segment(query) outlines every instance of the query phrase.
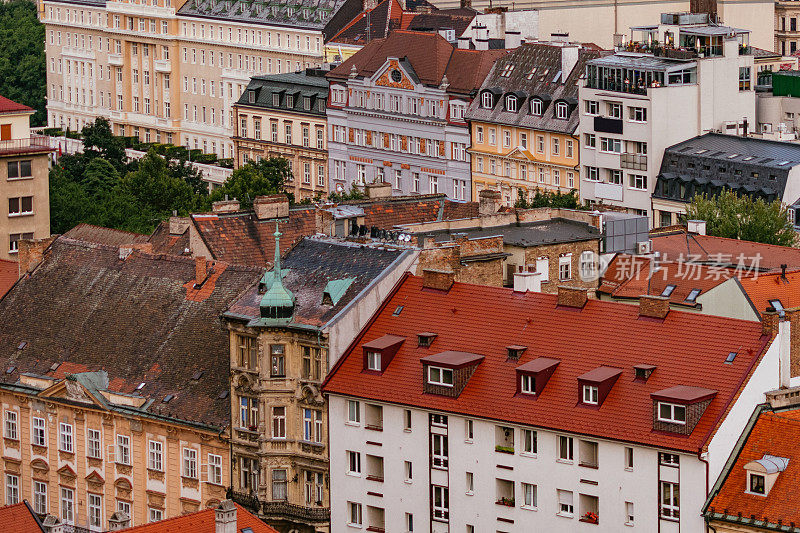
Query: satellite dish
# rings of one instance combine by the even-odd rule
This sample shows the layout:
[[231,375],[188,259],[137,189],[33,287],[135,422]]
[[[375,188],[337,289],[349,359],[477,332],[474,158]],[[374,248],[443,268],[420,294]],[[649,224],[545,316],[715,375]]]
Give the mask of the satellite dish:
[[405,242],[410,242],[411,238],[411,236],[406,234],[404,238]]

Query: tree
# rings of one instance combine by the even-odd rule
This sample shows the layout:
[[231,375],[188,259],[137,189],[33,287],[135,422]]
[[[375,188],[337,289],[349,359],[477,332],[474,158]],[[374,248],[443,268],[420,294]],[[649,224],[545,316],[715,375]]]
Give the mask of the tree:
[[107,119],[101,117],[96,119],[94,123],[85,125],[81,131],[84,146],[83,155],[88,161],[97,157],[101,157],[107,161],[116,168],[118,172],[125,172],[127,165],[127,156],[122,138],[113,135],[110,124]]
[[284,158],[272,157],[255,162],[250,162],[235,170],[225,183],[211,194],[211,201],[219,201],[226,197],[238,199],[243,209],[249,209],[252,205],[255,196],[283,193],[285,181],[292,176],[288,161]]
[[46,61],[44,48],[45,34],[44,25],[39,22],[37,16],[37,3],[26,0],[11,0],[7,2],[0,2],[0,94],[17,102],[32,107],[35,111],[30,123],[34,126],[46,125],[45,99],[46,95]]
[[792,224],[789,220],[787,210],[778,199],[769,203],[760,198],[755,200],[747,195],[740,196],[730,190],[725,190],[721,194],[711,197],[704,195],[695,195],[687,208],[686,217],[690,220],[706,220],[706,233],[711,235],[784,246],[793,246],[797,241],[797,236]]
[[91,160],[85,167],[81,184],[84,190],[88,196],[93,197],[103,196],[114,188],[119,181],[119,174],[112,164],[105,159],[97,157]]
[[560,190],[555,192],[536,188],[532,195],[528,195],[523,189],[518,189],[518,197],[514,207],[522,209],[544,207],[550,207],[572,209],[582,209],[577,193],[574,189],[567,193],[562,193]]
[[62,167],[54,167],[51,171],[49,177],[51,233],[62,234],[78,224],[87,221],[89,216],[89,208],[92,203],[79,182],[73,181]]
[[[185,216],[198,207],[197,198],[191,187],[186,181],[174,176],[166,160],[152,150],[139,161],[138,169],[127,174],[120,182],[123,191],[130,194],[140,206],[145,207],[161,220],[169,217],[174,210]],[[153,226],[159,221],[155,220]]]

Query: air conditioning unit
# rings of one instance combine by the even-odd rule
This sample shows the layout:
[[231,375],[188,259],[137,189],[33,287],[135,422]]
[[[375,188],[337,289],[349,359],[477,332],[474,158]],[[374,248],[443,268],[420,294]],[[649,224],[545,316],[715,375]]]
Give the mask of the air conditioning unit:
[[636,253],[640,255],[650,254],[652,250],[652,241],[648,240],[649,241],[636,242]]

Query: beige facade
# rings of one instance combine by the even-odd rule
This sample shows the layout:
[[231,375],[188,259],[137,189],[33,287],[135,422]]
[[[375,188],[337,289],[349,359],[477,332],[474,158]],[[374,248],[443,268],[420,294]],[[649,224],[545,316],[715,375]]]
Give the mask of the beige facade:
[[49,185],[49,154],[51,150],[47,142],[30,134],[29,119],[34,110],[29,109],[18,111],[0,112],[0,198],[0,242],[0,259],[16,259],[19,239],[41,239],[50,236]]
[[302,25],[275,25],[262,21],[239,21],[213,9],[213,2],[205,13],[198,2],[179,4],[179,0],[153,0],[150,5],[129,0],[105,2],[68,2],[45,0],[42,21],[45,25],[48,87],[48,122],[50,126],[77,130],[100,115],[111,120],[114,133],[140,137],[141,141],[178,144],[226,158],[233,158],[233,104],[241,94],[252,75],[287,72],[321,64],[322,59],[322,35],[320,29],[307,29]]
[[133,526],[214,506],[225,498],[225,489],[230,483],[229,446],[217,431],[150,415],[141,415],[134,413],[145,398],[94,390],[86,384],[97,377],[71,377],[56,379],[25,374],[17,384],[4,386],[0,391],[3,421],[2,455],[3,459],[2,500],[6,505],[27,499],[37,513],[55,515],[65,523],[82,526],[94,531],[106,531],[113,512],[124,511],[130,518]]
[[800,29],[798,26],[798,20],[800,20],[800,7],[797,3],[790,0],[780,0],[775,2],[774,13],[774,51],[784,55],[793,55],[800,47]]

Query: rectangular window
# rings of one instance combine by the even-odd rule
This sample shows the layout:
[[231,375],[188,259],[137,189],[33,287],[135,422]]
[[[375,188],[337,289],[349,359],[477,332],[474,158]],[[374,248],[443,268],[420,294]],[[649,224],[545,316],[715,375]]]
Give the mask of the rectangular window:
[[362,507],[360,503],[348,502],[348,525],[361,527],[362,523]]
[[8,198],[8,212],[9,216],[18,215],[25,215],[34,213],[32,205],[33,200],[33,196],[26,196],[24,197],[12,197]]
[[271,367],[271,377],[285,377],[285,345],[270,345]]
[[8,172],[8,179],[15,179],[32,177],[32,160],[22,160],[9,162],[7,166]]
[[643,175],[635,175],[631,174],[629,177],[629,185],[631,189],[646,190],[647,188],[647,176]]
[[88,504],[88,519],[90,527],[100,527],[103,525],[102,514],[102,495],[89,493],[87,496]]
[[535,386],[535,376],[528,374],[522,374],[520,378],[521,380],[520,389],[522,393],[527,394],[535,394],[536,391]]
[[748,475],[748,488],[750,493],[761,495],[765,495],[765,476],[760,474],[749,472]]
[[751,67],[739,67],[739,91],[747,91],[751,89]]
[[381,369],[381,354],[378,352],[367,352],[367,370],[380,371]]
[[60,487],[60,513],[62,521],[68,524],[74,524],[74,490],[64,487]]
[[46,427],[46,421],[42,418],[34,417],[32,426],[33,432],[32,439],[32,443],[37,446],[47,446]]
[[348,423],[355,424],[360,424],[360,402],[352,400],[348,400]]
[[404,430],[407,431],[411,431],[412,425],[412,414],[411,410],[406,409],[405,411],[404,409]]
[[634,451],[632,447],[625,447],[625,457],[624,464],[626,470],[632,470],[634,466]]
[[286,406],[272,406],[272,439],[286,439]]
[[222,456],[213,454],[208,454],[208,483],[218,485],[222,485]]
[[631,502],[625,502],[626,521],[626,525],[634,525],[634,504]]
[[558,514],[563,516],[572,517],[574,513],[573,497],[573,493],[571,491],[561,490],[557,490],[558,503],[559,507]]
[[635,122],[646,122],[647,118],[646,108],[638,107],[629,107],[629,120]]
[[680,515],[680,502],[679,485],[675,483],[661,481],[661,516],[665,518],[679,519]]
[[582,389],[583,395],[583,404],[598,405],[598,387],[593,385],[583,385]]
[[197,450],[190,448],[184,448],[183,451],[182,472],[182,476],[188,478],[197,479]]
[[534,430],[530,430],[526,429],[522,431],[523,437],[523,453],[533,455],[537,454],[537,432]]
[[590,115],[598,115],[599,113],[599,102],[592,100],[587,100],[586,103],[586,113]]
[[596,135],[594,134],[587,133],[585,134],[584,135],[584,144],[586,148],[590,148],[592,149],[596,148]]
[[47,502],[48,498],[48,487],[46,483],[37,481],[34,481],[33,485],[34,503],[34,511],[38,514],[48,514],[48,506]]
[[619,103],[615,103],[609,102],[607,104],[608,116],[612,118],[621,119],[622,117],[622,105]]
[[152,523],[158,521],[163,520],[163,510],[154,508],[148,508],[148,521]]
[[558,436],[558,459],[562,461],[567,461],[572,462],[574,458],[573,441],[573,437],[562,436]]
[[163,471],[163,445],[161,441],[149,440],[148,447],[148,469],[158,471]]
[[237,335],[239,359],[239,366],[244,368],[253,369],[257,369],[257,353],[258,347],[256,338],[241,335]]
[[117,435],[117,445],[116,462],[120,464],[126,465],[130,465],[130,437],[123,435]]
[[65,452],[69,453],[73,453],[73,426],[70,424],[61,422],[59,425],[59,450]]
[[559,258],[559,279],[562,281],[571,280],[571,256],[565,256]]
[[537,507],[537,489],[536,485],[528,483],[521,483],[522,493],[523,498],[522,505],[523,508],[534,509]]
[[682,405],[674,404],[663,402],[658,402],[658,420],[665,422],[679,424],[686,424],[686,406]]
[[434,468],[439,468],[446,469],[449,463],[448,454],[448,440],[446,435],[438,434],[431,434],[432,442],[432,464]]
[[272,480],[272,501],[285,501],[288,499],[287,486],[287,471],[284,469],[276,469],[271,472]]
[[355,475],[360,475],[361,471],[361,460],[360,453],[355,451],[347,451],[348,459],[348,474]]
[[474,435],[474,427],[473,420],[467,419],[465,422],[465,441],[472,442]]
[[407,483],[411,483],[413,479],[413,466],[412,462],[408,461],[404,461],[404,465],[405,481]]
[[19,440],[18,431],[18,417],[16,411],[5,411],[4,418],[4,437],[10,439],[15,440]]
[[622,144],[620,139],[601,137],[601,151],[605,152],[614,153],[621,153],[622,149]]
[[6,505],[11,505],[15,504],[19,502],[19,477],[15,475],[10,474],[6,474],[5,493],[6,491]]
[[447,487],[437,486],[432,486],[433,496],[433,519],[440,521],[449,521],[449,491]]
[[439,385],[449,387],[453,387],[453,369],[430,366],[428,368],[428,383],[434,385]]
[[466,494],[470,495],[474,494],[474,473],[472,472],[466,472]]

